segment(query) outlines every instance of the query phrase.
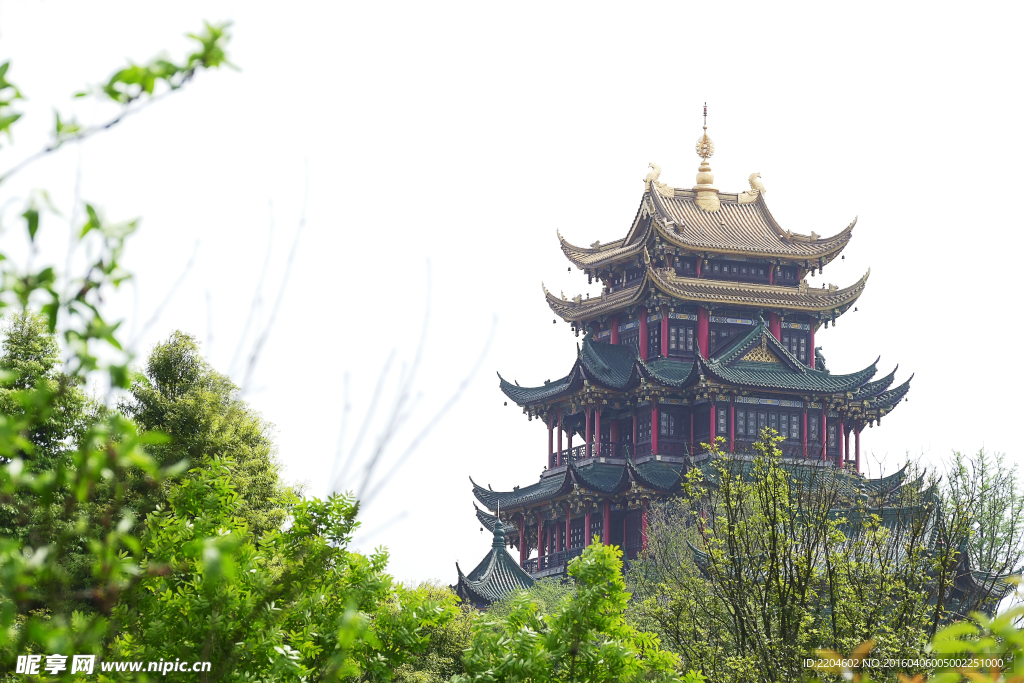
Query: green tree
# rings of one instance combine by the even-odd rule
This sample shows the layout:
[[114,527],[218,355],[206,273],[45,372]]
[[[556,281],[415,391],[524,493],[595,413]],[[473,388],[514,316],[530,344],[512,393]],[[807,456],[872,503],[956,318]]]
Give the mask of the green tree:
[[546,615],[540,613],[540,605],[523,592],[517,594],[507,615],[498,618],[486,613],[474,623],[472,640],[464,662],[467,674],[453,679],[457,683],[495,683],[501,681],[541,682],[664,681],[677,681],[677,656],[661,649],[657,636],[633,628],[623,617],[629,598],[622,575],[621,550],[595,542],[570,564],[568,573],[575,583],[575,590],[561,602],[555,611]]
[[[249,531],[257,537],[280,526],[285,518],[285,505],[294,494],[280,479],[280,467],[271,433],[273,427],[238,397],[238,388],[224,375],[214,370],[202,357],[194,337],[176,331],[167,341],[156,345],[147,359],[144,372],[134,376],[127,398],[119,406],[144,432],[160,432],[171,437],[169,442],[149,449],[159,466],[167,466],[183,460],[193,467],[207,464],[216,458],[232,463],[232,480],[241,498],[239,513],[246,521]],[[150,510],[156,502],[151,495],[145,506]]]

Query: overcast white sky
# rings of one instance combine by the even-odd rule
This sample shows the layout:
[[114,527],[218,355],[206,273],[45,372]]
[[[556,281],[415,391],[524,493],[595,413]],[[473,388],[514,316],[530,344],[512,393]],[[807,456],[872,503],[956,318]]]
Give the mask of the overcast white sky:
[[[455,561],[471,567],[490,547],[474,517],[468,476],[501,490],[535,481],[546,459],[546,430],[503,402],[494,372],[530,385],[563,375],[573,363],[576,339],[544,304],[540,283],[569,295],[589,291],[580,271],[567,272],[554,230],[580,245],[623,237],[639,203],[648,162],[660,163],[663,181],[685,188],[694,185],[703,102],[717,150],[711,162],[720,190],[744,190],[749,173],[760,171],[774,217],[792,231],[830,235],[860,216],[846,259],[825,269],[824,280],[845,287],[870,267],[872,275],[858,310],[817,336],[833,372],[859,370],[880,355],[883,373],[899,362],[898,382],[916,372],[908,403],[863,436],[863,447],[893,468],[907,452],[937,462],[955,449],[992,448],[1019,460],[1021,210],[1020,14],[1018,3],[641,3],[314,3],[247,2],[85,3],[21,1],[0,9],[0,53],[28,98],[13,148],[0,149],[2,168],[44,144],[53,108],[94,122],[109,113],[68,95],[86,84],[100,82],[128,59],[143,61],[163,50],[180,57],[202,20],[234,20],[230,56],[242,70],[202,74],[189,87],[103,136],[53,156],[20,177],[12,192],[47,186],[67,212],[79,169],[83,196],[117,218],[143,217],[126,261],[137,274],[138,309],[129,288],[110,308],[138,330],[172,288],[194,252],[195,263],[161,316],[137,344],[141,355],[176,328],[197,335],[214,366],[226,372],[232,363],[274,225],[265,295],[274,296],[299,219],[308,166],[309,205],[292,278],[253,383],[252,404],[274,423],[287,478],[307,481],[310,494],[326,494],[339,433],[345,373],[352,379],[353,420],[358,424],[388,353],[411,362],[425,309],[427,260],[433,273],[429,333],[415,385],[418,404],[404,432],[406,440],[421,429],[467,374],[498,318],[493,344],[462,399],[393,476],[364,515],[359,547],[387,544],[398,579],[455,581]],[[62,264],[67,225],[49,222],[44,254]],[[20,227],[2,235],[5,251],[24,243]]]

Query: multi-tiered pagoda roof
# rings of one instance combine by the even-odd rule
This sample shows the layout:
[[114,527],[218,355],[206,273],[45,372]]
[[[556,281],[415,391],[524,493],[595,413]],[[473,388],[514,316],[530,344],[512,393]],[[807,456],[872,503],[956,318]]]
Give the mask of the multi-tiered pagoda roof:
[[602,286],[598,296],[544,293],[549,307],[582,338],[566,375],[538,386],[522,386],[499,377],[500,390],[530,418],[543,421],[548,431],[547,459],[538,482],[501,493],[473,484],[474,496],[490,512],[476,511],[483,526],[503,532],[520,551],[520,563],[534,578],[564,571],[567,560],[594,537],[623,546],[629,558],[645,544],[647,509],[652,500],[678,494],[686,470],[704,465],[715,447],[742,460],[764,429],[776,430],[785,459],[794,467],[835,468],[858,487],[876,486],[859,475],[861,431],[877,424],[907,396],[910,378],[896,385],[896,369],[877,379],[878,359],[848,372],[831,372],[815,340],[817,331],[854,309],[866,286],[870,270],[852,284],[811,286],[808,280],[837,258],[852,238],[856,219],[829,237],[799,234],[783,228],[769,211],[759,173],[750,175],[750,190],[732,193],[717,190],[708,160],[714,148],[706,133],[697,143],[702,161],[694,188],[672,188],[659,181],[660,168],[651,163],[637,211],[623,238],[582,248],[557,235],[568,261]]

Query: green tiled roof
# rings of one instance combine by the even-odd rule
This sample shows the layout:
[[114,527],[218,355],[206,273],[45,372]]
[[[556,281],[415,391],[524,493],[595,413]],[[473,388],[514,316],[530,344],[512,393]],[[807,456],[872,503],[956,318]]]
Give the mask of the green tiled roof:
[[682,464],[664,462],[651,460],[637,465],[633,465],[633,469],[638,479],[649,487],[663,491],[675,492],[681,482],[684,468]]
[[[725,383],[751,387],[821,393],[847,392],[860,387],[876,373],[877,362],[858,372],[845,375],[834,375],[827,372],[809,368],[798,361],[769,331],[762,319],[749,333],[732,344],[723,353],[714,355],[709,359],[698,358],[698,362],[709,375]],[[742,360],[748,353],[762,343],[782,362],[762,362]]]
[[854,397],[858,399],[866,399],[875,397],[887,389],[891,385],[894,380],[896,372],[899,366],[897,365],[888,375],[878,380],[866,383],[854,392]]
[[582,387],[583,378],[578,366],[574,366],[571,372],[564,377],[538,387],[522,387],[517,384],[511,383],[506,380],[498,373],[500,390],[507,396],[519,405],[531,404],[555,398],[564,394],[570,394]]
[[[857,398],[876,400],[869,407],[887,408],[899,401],[895,393],[906,387],[885,391],[892,382],[895,371],[875,382],[868,382],[876,374],[878,360],[858,372],[847,374],[833,374],[825,370],[813,369],[798,361],[770,332],[762,319],[749,332],[709,358],[698,355],[695,361],[689,362],[671,359],[656,359],[649,362],[640,361],[632,347],[595,341],[589,333],[584,339],[575,364],[568,375],[539,387],[521,387],[500,378],[500,387],[507,396],[520,405],[543,403],[573,394],[582,388],[584,380],[617,391],[627,391],[637,385],[641,376],[655,384],[680,389],[695,385],[703,374],[725,384],[748,388],[817,394],[855,392]],[[749,353],[761,344],[781,362],[765,362],[745,360]]]
[[567,469],[561,476],[554,476],[543,478],[538,482],[525,487],[506,492],[499,492],[478,486],[470,477],[475,497],[488,509],[497,511],[499,505],[504,508],[520,507],[533,502],[548,499],[560,493],[571,485],[571,478]]
[[638,359],[631,346],[594,342],[589,334],[584,340],[580,355],[580,360],[587,379],[612,389],[622,391],[635,384],[638,378],[636,366]]
[[534,579],[506,552],[504,532],[498,527],[495,531],[491,550],[469,575],[464,575],[457,562],[458,582],[456,589],[459,594],[477,604],[488,605],[500,600],[514,591],[528,588],[534,584]]
[[[493,533],[495,527],[499,522],[497,517],[482,510],[474,504],[475,511],[478,519],[484,528]],[[513,525],[501,523],[502,531],[507,535],[511,533],[518,533],[518,529]]]
[[685,362],[667,359],[658,359],[648,362],[640,362],[645,376],[663,385],[673,387],[684,387],[692,384],[699,378],[698,365],[694,362]]
[[599,463],[595,462],[579,467],[573,466],[574,475],[581,484],[594,491],[605,493],[612,493],[628,486],[629,478],[625,464]]
[[909,390],[910,381],[913,379],[913,375],[904,382],[904,383],[893,389],[881,393],[869,403],[869,408],[881,408],[890,409],[899,403],[905,397]]

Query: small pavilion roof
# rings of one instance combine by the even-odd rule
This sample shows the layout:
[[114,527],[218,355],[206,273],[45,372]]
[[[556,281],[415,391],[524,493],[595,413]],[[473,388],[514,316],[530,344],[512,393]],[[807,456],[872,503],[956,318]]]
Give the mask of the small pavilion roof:
[[514,591],[528,588],[534,584],[534,579],[510,556],[505,548],[505,534],[500,527],[495,527],[491,550],[476,567],[468,575],[464,574],[457,562],[458,582],[456,590],[465,600],[466,596],[475,604],[489,605],[500,600]]
[[738,255],[750,257],[781,258],[801,262],[831,261],[851,239],[856,220],[831,237],[822,238],[813,233],[809,236],[797,234],[782,229],[771,214],[761,193],[752,202],[746,193],[719,193],[720,209],[714,212],[703,211],[695,202],[697,193],[690,189],[653,190],[648,186],[629,234],[623,239],[586,248],[573,245],[558,235],[562,250],[573,264],[580,268],[599,268],[637,257],[650,239],[657,235],[667,243],[693,252]]
[[544,288],[546,300],[555,314],[570,322],[578,322],[609,314],[635,304],[646,298],[647,292],[654,289],[680,300],[708,305],[742,306],[783,309],[802,312],[840,314],[852,306],[863,292],[870,274],[870,269],[854,284],[842,289],[825,289],[746,283],[704,278],[679,277],[672,268],[648,268],[645,278],[636,285],[588,299],[568,300],[557,297]]

